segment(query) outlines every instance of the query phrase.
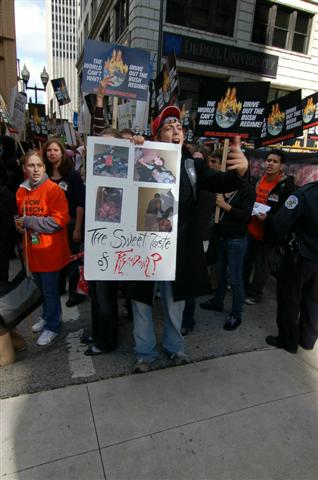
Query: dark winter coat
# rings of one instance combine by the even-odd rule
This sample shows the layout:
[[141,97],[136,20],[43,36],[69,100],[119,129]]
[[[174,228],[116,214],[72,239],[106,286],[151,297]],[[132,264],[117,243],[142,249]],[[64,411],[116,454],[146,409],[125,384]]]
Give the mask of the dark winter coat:
[[267,205],[271,207],[271,210],[267,214],[264,226],[264,240],[266,244],[271,245],[275,244],[268,233],[268,227],[273,217],[278,211],[285,202],[289,195],[293,193],[297,188],[295,184],[293,176],[284,176],[279,182],[271,191],[268,197],[267,201]]
[[247,234],[247,228],[253,208],[256,196],[255,187],[250,181],[234,194],[228,202],[232,208],[227,212],[221,209],[220,222],[214,225],[214,230],[218,237],[231,238],[231,239],[238,238],[244,238]]
[[[176,270],[176,278],[173,283],[174,301],[183,300],[188,297],[194,297],[209,293],[209,283],[205,257],[200,236],[197,205],[197,194],[200,189],[219,193],[234,191],[247,181],[234,172],[221,173],[208,168],[201,159],[195,159],[189,158],[189,153],[184,147],[182,152],[180,178],[177,251]],[[153,282],[132,282],[128,287],[128,296],[134,300],[151,305],[153,298]]]

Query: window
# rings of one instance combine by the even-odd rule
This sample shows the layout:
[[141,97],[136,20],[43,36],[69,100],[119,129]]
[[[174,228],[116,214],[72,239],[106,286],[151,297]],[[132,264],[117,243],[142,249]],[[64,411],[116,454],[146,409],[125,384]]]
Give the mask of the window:
[[166,21],[173,24],[181,25],[217,34],[228,36],[233,36],[234,25],[236,12],[237,0],[216,0],[212,1],[200,0],[167,0]]
[[[216,79],[212,77],[201,76],[193,74],[182,72],[178,72],[178,78],[180,86],[180,92],[179,99],[180,101],[188,99],[192,99],[192,103],[191,108],[194,112],[197,108],[200,97],[200,92],[205,91],[210,91],[211,87],[211,83],[220,79]],[[221,81],[226,81],[229,79],[225,77]]]
[[290,93],[292,93],[288,90],[284,90],[275,88],[271,88],[269,89],[268,102],[269,102],[273,101]]
[[257,0],[254,18],[252,41],[256,43],[273,46],[292,51],[302,53],[307,53],[313,15],[305,12],[292,9],[279,4],[274,4],[266,0]]
[[108,43],[109,41],[110,43],[110,19],[108,19],[105,24],[103,29],[100,34],[100,41]]
[[115,8],[116,20],[115,29],[116,39],[122,34],[128,25],[129,19],[129,1],[127,0],[119,0],[116,5]]

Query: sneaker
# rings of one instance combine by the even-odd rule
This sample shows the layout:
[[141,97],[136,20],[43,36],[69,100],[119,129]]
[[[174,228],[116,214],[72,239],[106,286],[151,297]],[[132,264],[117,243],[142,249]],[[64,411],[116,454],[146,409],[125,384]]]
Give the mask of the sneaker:
[[239,318],[237,318],[231,315],[229,315],[226,320],[226,321],[223,326],[224,330],[230,331],[234,330],[239,327],[241,323],[241,319]]
[[255,298],[251,297],[247,297],[245,300],[245,304],[250,305],[254,305],[258,303]]
[[36,343],[39,346],[46,346],[50,344],[55,340],[58,335],[58,333],[48,330],[44,330],[38,339]]
[[38,320],[32,327],[32,332],[35,333],[39,333],[43,331],[46,324],[45,320],[41,317],[40,316]]
[[177,352],[170,355],[170,359],[173,363],[173,364],[177,366],[184,365],[190,362],[189,361],[189,360],[185,353],[181,352]]
[[213,310],[219,312],[223,312],[223,306],[216,303],[215,304],[214,298],[212,298],[208,300],[207,301],[200,304],[200,308],[207,310]]
[[151,370],[151,364],[150,362],[143,359],[137,359],[135,365],[134,369],[134,373],[145,373]]

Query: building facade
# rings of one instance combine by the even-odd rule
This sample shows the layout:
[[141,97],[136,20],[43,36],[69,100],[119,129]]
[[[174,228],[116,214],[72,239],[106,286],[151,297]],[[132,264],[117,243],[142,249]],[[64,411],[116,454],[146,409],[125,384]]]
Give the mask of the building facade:
[[192,97],[194,105],[198,99],[200,90],[207,85],[212,77],[229,81],[271,81],[269,101],[284,95],[290,91],[302,88],[303,98],[317,90],[318,60],[318,2],[314,0],[220,0],[209,1],[203,0],[112,0],[80,0],[78,31],[78,52],[77,67],[79,75],[82,67],[84,42],[86,38],[127,45],[131,47],[147,49],[151,52],[155,75],[157,62],[161,63],[169,53],[176,51],[178,73],[181,87],[181,100]]
[[17,69],[16,46],[15,23],[14,6],[14,2],[10,0],[0,0],[0,91],[7,105],[9,104],[11,89],[17,85]]
[[[71,101],[70,103],[61,107],[61,113],[63,118],[73,122],[73,112],[77,112],[78,100],[78,85],[76,68],[77,44],[76,26],[77,22],[77,12],[78,4],[77,0],[46,0],[45,4],[46,12],[47,45],[48,57],[48,72],[50,80],[58,78],[64,77]],[[47,91],[49,112],[50,116],[55,113],[59,118],[59,113],[58,104],[50,81],[49,80]]]

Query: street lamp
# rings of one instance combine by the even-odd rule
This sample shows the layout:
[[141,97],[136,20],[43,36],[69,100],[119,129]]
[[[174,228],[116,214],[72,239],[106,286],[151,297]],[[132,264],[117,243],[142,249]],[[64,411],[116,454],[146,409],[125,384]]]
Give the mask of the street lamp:
[[34,90],[35,92],[35,102],[37,105],[37,91],[46,91],[46,86],[48,82],[49,78],[49,76],[45,68],[45,66],[40,76],[44,88],[37,87],[36,83],[33,87],[28,87],[28,82],[30,78],[30,73],[27,68],[25,64],[21,72],[21,76],[23,81],[24,89],[24,91],[29,90]]

